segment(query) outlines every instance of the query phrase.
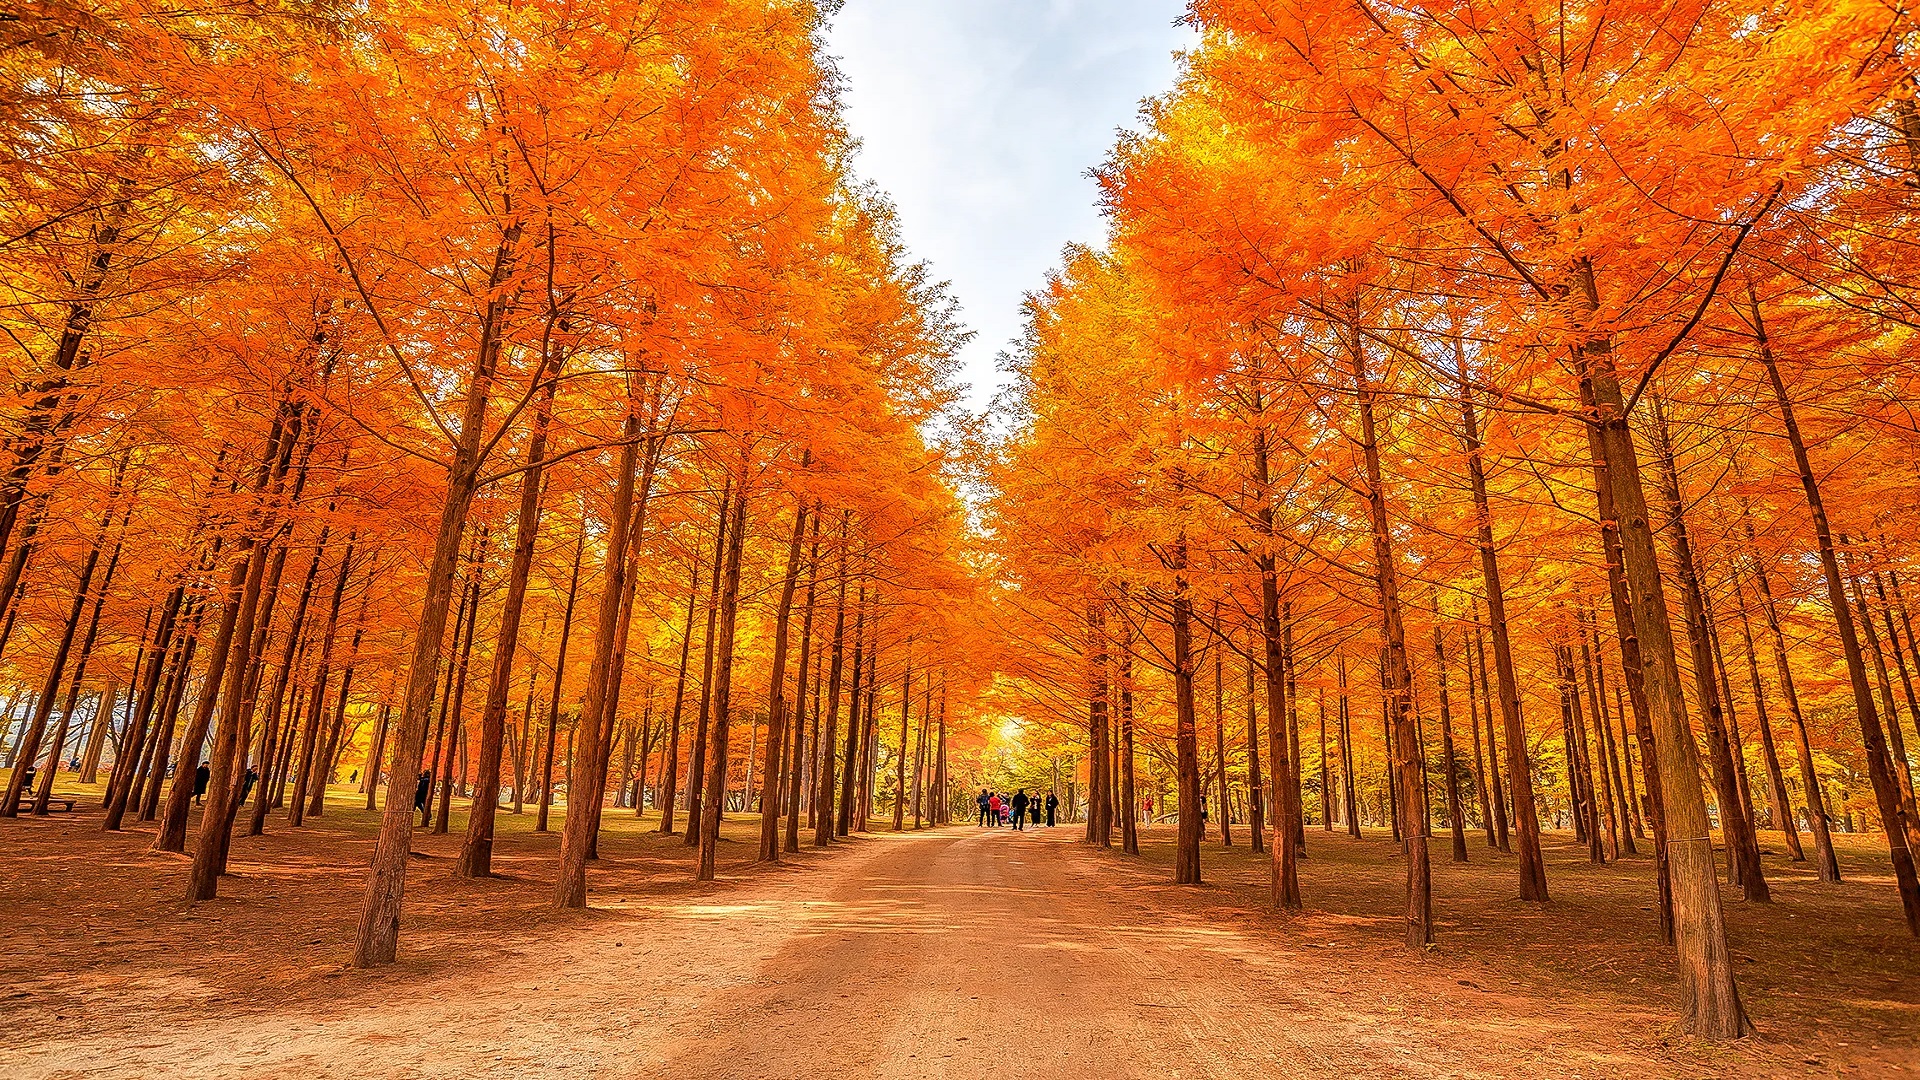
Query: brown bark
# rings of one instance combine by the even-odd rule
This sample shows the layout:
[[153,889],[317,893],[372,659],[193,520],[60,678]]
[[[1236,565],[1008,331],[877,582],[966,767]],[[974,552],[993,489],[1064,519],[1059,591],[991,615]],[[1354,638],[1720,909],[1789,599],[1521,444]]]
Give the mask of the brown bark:
[[[1251,657],[1251,639],[1244,669],[1245,679],[1246,740],[1250,839],[1252,851],[1257,854],[1266,853],[1263,779],[1261,767],[1254,663]],[[1320,741],[1321,748],[1320,785],[1324,818],[1326,802],[1325,717],[1323,697],[1321,710]],[[1123,719],[1123,726],[1128,729],[1128,742],[1130,746],[1131,715]],[[1130,815],[1132,796],[1130,790],[1125,800]],[[1325,824],[1330,830],[1331,824],[1329,818]]]
[[[1428,846],[1429,822],[1423,806],[1424,768],[1412,706],[1412,679],[1402,614],[1398,570],[1387,509],[1375,418],[1375,399],[1356,317],[1346,344],[1360,425],[1359,447],[1364,465],[1365,496],[1372,536],[1373,571],[1383,618],[1383,681],[1392,721],[1392,748],[1398,791],[1397,818],[1404,843],[1406,874],[1406,943],[1420,949],[1433,942],[1430,853]],[[1491,551],[1490,539],[1485,541],[1485,554]],[[1483,516],[1482,531],[1490,528]]]
[[[1224,675],[1224,640],[1215,646],[1214,682],[1215,686],[1214,702],[1216,743],[1215,750],[1215,787],[1217,792],[1220,835],[1223,846],[1232,847],[1231,819],[1232,815],[1232,802],[1227,776],[1226,757]],[[1217,630],[1219,623],[1219,609],[1216,603],[1213,624]]]
[[728,758],[727,747],[731,713],[731,692],[745,528],[747,519],[749,462],[743,452],[740,481],[736,489],[723,574],[720,580],[720,622],[709,752],[708,797],[703,805],[696,880],[709,881],[715,877],[718,831],[727,782]]
[[691,573],[676,680],[674,702],[670,721],[668,746],[663,767],[663,788],[661,798],[661,820],[657,830],[662,834],[674,834],[675,802],[678,797],[681,737],[693,623],[698,604],[700,588],[700,558],[697,552],[688,560]]
[[797,502],[788,550],[787,566],[776,616],[768,701],[769,705],[768,733],[761,791],[761,830],[759,858],[765,861],[780,862],[780,820],[784,781],[782,752],[789,722],[786,694],[786,669],[792,608],[802,566],[802,550],[808,513],[804,502]]
[[1691,651],[1695,690],[1699,699],[1710,768],[1732,875],[1749,902],[1768,902],[1770,897],[1751,823],[1745,814],[1725,721],[1724,705],[1715,678],[1716,667],[1708,627],[1704,594],[1686,525],[1679,479],[1661,397],[1653,395],[1654,448],[1660,464],[1657,478],[1665,501],[1670,545],[1673,550]]
[[[1175,576],[1170,618],[1172,634],[1176,709],[1176,773],[1179,805],[1174,874],[1175,884],[1199,884],[1201,880],[1200,850],[1204,829],[1199,809],[1203,796],[1198,758],[1191,635],[1191,603],[1186,577],[1187,557],[1185,534],[1175,540],[1169,565]],[[1097,708],[1104,710],[1104,694],[1095,699]],[[1283,834],[1277,847],[1288,848]]]
[[837,553],[835,617],[832,639],[832,654],[827,682],[824,730],[816,742],[820,758],[813,809],[815,827],[814,846],[825,847],[831,842],[835,831],[834,797],[835,791],[835,743],[844,655],[843,649],[846,619],[847,545],[850,514],[843,510]]
[[[1620,517],[1615,507],[1614,486],[1608,462],[1608,451],[1598,427],[1589,423],[1586,428],[1603,554],[1607,565],[1610,598],[1622,662],[1623,676],[1636,724],[1636,737],[1642,752],[1643,777],[1647,796],[1647,810],[1653,834],[1657,918],[1663,942],[1676,944],[1670,856],[1652,714],[1645,683],[1646,678],[1633,599],[1626,575]],[[1590,384],[1583,381],[1581,388],[1583,406],[1595,408]]]
[[488,688],[481,720],[481,739],[476,761],[477,779],[470,806],[467,830],[452,874],[469,879],[491,876],[491,858],[499,792],[501,758],[505,736],[507,702],[541,513],[542,477],[547,436],[558,379],[549,379],[540,394],[530,431],[517,514],[515,539],[495,642]]
[[1532,778],[1532,768],[1520,706],[1501,575],[1497,555],[1476,410],[1463,365],[1461,392],[1462,431],[1468,459],[1469,477],[1475,505],[1476,533],[1493,650],[1497,697],[1506,743],[1508,789],[1512,802],[1511,828],[1518,841],[1519,897],[1525,901],[1546,902],[1548,892]]
[[1760,732],[1764,761],[1767,770],[1769,805],[1774,827],[1780,830],[1793,862],[1806,861],[1789,801],[1787,789],[1775,742],[1744,592],[1736,565],[1732,569],[1735,605],[1740,624],[1752,696],[1755,704],[1757,724]]
[[1452,862],[1468,863],[1468,852],[1465,837],[1462,801],[1459,794],[1448,677],[1448,658],[1436,598],[1434,608],[1434,645],[1442,736],[1442,757],[1446,803],[1452,843]]
[[501,286],[510,269],[521,228],[517,223],[506,229],[494,258],[474,364],[466,385],[461,418],[447,471],[447,489],[425,580],[425,592],[407,678],[407,685],[384,797],[382,826],[371,863],[352,962],[358,968],[381,966],[395,960],[413,826],[413,794],[425,744],[427,723],[452,594],[460,543],[485,457],[487,403],[499,360],[500,334],[511,299]]
[[726,534],[733,481],[729,475],[717,507],[712,563],[709,579],[712,584],[706,613],[700,698],[688,776],[687,821],[684,842],[688,847],[697,847],[703,822],[702,805],[711,718],[713,664],[720,595],[719,581],[726,548]]
[[1821,881],[1837,884],[1841,879],[1831,839],[1829,819],[1819,777],[1813,760],[1807,725],[1801,708],[1769,577],[1759,555],[1750,512],[1743,501],[1743,519],[1756,587],[1760,595],[1762,611],[1770,633],[1777,676],[1795,732],[1798,765],[1807,807],[1809,828],[1815,837],[1817,867]]
[[[1652,539],[1637,455],[1608,341],[1597,337],[1582,345],[1583,379],[1587,383],[1620,529],[1623,560],[1642,657],[1668,837],[1684,1025],[1689,1032],[1706,1037],[1740,1037],[1750,1030],[1735,985],[1708,834],[1708,817],[1699,778],[1699,764],[1682,694],[1661,574]],[[1580,281],[1589,309],[1598,305],[1590,270],[1583,268]]]
[[585,908],[587,900],[586,873],[596,820],[590,802],[604,789],[606,762],[598,751],[605,735],[601,729],[614,719],[606,706],[613,677],[614,654],[627,572],[627,533],[631,524],[639,458],[640,416],[631,403],[622,430],[623,443],[618,456],[616,487],[608,505],[602,580],[586,690],[574,730],[575,755],[569,781],[569,805],[563,828],[561,855],[553,902],[556,908]]
[[796,672],[792,731],[786,792],[787,818],[782,845],[787,852],[798,852],[800,820],[811,748],[807,739],[808,701],[808,681],[812,668],[813,620],[817,595],[817,582],[819,567],[819,511],[817,503],[809,521],[809,552],[806,563],[807,591],[803,610],[800,657]]

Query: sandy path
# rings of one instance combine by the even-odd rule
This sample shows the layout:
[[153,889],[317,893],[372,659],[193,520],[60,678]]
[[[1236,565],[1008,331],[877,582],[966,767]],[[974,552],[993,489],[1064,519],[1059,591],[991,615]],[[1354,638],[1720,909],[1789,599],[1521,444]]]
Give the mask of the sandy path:
[[1287,1075],[1599,1075],[1649,1063],[1617,1059],[1618,1039],[1593,1030],[1594,1002],[1553,1002],[1484,990],[1495,978],[1245,909],[1216,889],[1175,889],[1139,865],[1094,853],[1073,842],[1077,829],[1017,833],[962,828],[859,839],[803,866],[747,871],[712,889],[628,897],[596,894],[594,911],[471,945],[470,958],[451,968],[334,973],[311,999],[243,1012],[162,995],[132,1033],[118,1019],[59,1041],[17,1043],[3,1052],[8,1078],[167,1075],[215,1077],[910,1077],[980,1076],[1235,1077]]

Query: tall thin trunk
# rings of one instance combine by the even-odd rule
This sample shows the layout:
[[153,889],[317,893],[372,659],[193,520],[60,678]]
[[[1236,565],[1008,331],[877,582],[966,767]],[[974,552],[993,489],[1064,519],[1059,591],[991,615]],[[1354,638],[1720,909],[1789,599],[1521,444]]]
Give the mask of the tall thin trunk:
[[813,621],[817,596],[819,561],[819,513],[817,505],[809,520],[810,540],[806,566],[807,590],[802,619],[801,649],[795,680],[792,735],[786,794],[787,818],[783,840],[783,848],[789,852],[799,852],[799,832],[807,765],[810,759],[807,734],[808,706],[808,681],[812,668]]
[[[1286,712],[1283,629],[1276,554],[1270,548],[1262,550],[1255,559],[1260,581],[1260,630],[1262,637],[1265,702],[1268,730],[1268,755],[1276,837],[1271,848],[1270,898],[1281,910],[1297,910],[1303,903],[1298,877],[1298,847],[1288,840],[1299,830],[1293,814],[1298,803],[1288,792],[1298,786],[1298,765],[1292,759],[1285,736]],[[1261,534],[1271,541],[1277,537],[1270,457],[1266,430],[1263,424],[1255,427],[1252,452],[1253,482],[1259,500],[1256,517]]]
[[720,597],[720,579],[727,541],[726,533],[732,492],[732,479],[729,475],[718,504],[710,579],[712,583],[706,614],[700,699],[688,778],[687,824],[684,841],[688,847],[698,847],[703,823],[703,794],[718,794],[704,792],[711,718],[714,654]]
[[[1179,808],[1174,877],[1175,884],[1199,884],[1201,880],[1200,849],[1205,827],[1199,811],[1203,796],[1198,757],[1193,678],[1193,653],[1191,639],[1191,599],[1186,578],[1187,544],[1183,533],[1174,543],[1169,567],[1175,575],[1170,617],[1172,633],[1176,708],[1176,753]],[[1278,848],[1290,848],[1283,833]],[[1099,696],[1097,706],[1104,710],[1104,695]]]
[[[1382,611],[1384,644],[1383,668],[1392,719],[1392,747],[1399,784],[1399,818],[1405,853],[1406,885],[1406,943],[1421,948],[1432,942],[1430,850],[1428,846],[1429,822],[1423,808],[1424,768],[1412,706],[1412,679],[1403,620],[1398,573],[1387,509],[1374,410],[1375,399],[1355,312],[1346,343],[1361,430],[1359,443],[1365,470],[1365,495],[1371,528],[1374,578]],[[1483,516],[1482,530],[1489,528]]]
[[1740,624],[1752,696],[1754,701],[1768,781],[1769,806],[1775,828],[1780,830],[1793,861],[1804,862],[1805,856],[1790,805],[1785,781],[1775,742],[1744,592],[1741,586],[1737,562],[1731,569],[1735,605]]
[[708,881],[715,877],[718,832],[728,773],[727,746],[730,722],[731,696],[744,535],[747,518],[749,462],[743,452],[740,479],[734,499],[723,575],[720,579],[721,612],[709,752],[710,772],[706,786],[708,797],[702,806],[697,880]]
[[[1232,815],[1232,801],[1228,783],[1226,761],[1224,670],[1224,642],[1215,646],[1214,683],[1214,702],[1216,743],[1215,750],[1215,785],[1217,792],[1220,835],[1223,846],[1232,847],[1231,819]],[[1219,609],[1216,603],[1214,626],[1219,627]]]
[[1818,773],[1813,760],[1808,729],[1800,704],[1784,637],[1768,574],[1759,557],[1751,516],[1743,501],[1743,520],[1756,587],[1760,595],[1762,611],[1770,633],[1777,675],[1795,732],[1798,766],[1808,811],[1808,825],[1815,838],[1817,868],[1822,882],[1838,883],[1841,879],[1831,839],[1829,818]]
[[1467,450],[1469,477],[1475,503],[1476,533],[1494,657],[1493,670],[1506,745],[1508,789],[1513,804],[1512,829],[1518,840],[1519,896],[1523,901],[1544,902],[1548,899],[1546,874],[1541,850],[1530,757],[1520,706],[1501,573],[1498,563],[1476,408],[1461,366],[1461,404],[1463,439]]
[[697,553],[688,559],[691,577],[681,640],[681,647],[676,679],[674,703],[670,723],[668,747],[664,764],[663,789],[661,797],[661,818],[658,831],[666,835],[674,834],[675,802],[678,795],[678,781],[682,726],[693,623],[698,604],[700,588],[700,559]]
[[[1244,667],[1246,736],[1249,818],[1252,851],[1257,854],[1266,853],[1263,779],[1259,749],[1255,673],[1250,640],[1248,653]],[[1326,803],[1325,721],[1323,698],[1320,731],[1320,786],[1324,819]],[[1330,819],[1325,824],[1331,829]],[[1125,722],[1130,726],[1130,716]]]
[[586,691],[574,729],[575,757],[569,779],[569,805],[563,828],[561,856],[553,903],[556,908],[585,908],[587,900],[586,871],[597,821],[592,804],[604,788],[606,763],[599,750],[604,737],[602,728],[614,719],[605,707],[613,677],[613,664],[628,565],[626,550],[636,486],[641,424],[637,408],[630,402],[622,430],[623,444],[618,457],[616,485],[608,506],[602,580]]
[[[1607,567],[1610,597],[1622,663],[1622,671],[1636,723],[1636,739],[1642,751],[1643,780],[1646,789],[1648,814],[1653,830],[1657,919],[1663,942],[1677,944],[1674,917],[1671,859],[1661,786],[1662,773],[1656,748],[1654,720],[1648,694],[1633,595],[1627,577],[1620,516],[1615,507],[1614,484],[1606,446],[1598,426],[1586,425],[1603,554]],[[1582,405],[1595,409],[1590,383],[1581,383]]]
[[[1687,1031],[1707,1037],[1738,1037],[1750,1030],[1737,993],[1714,870],[1704,795],[1700,787],[1698,753],[1690,730],[1667,613],[1664,585],[1653,542],[1637,456],[1608,340],[1596,337],[1582,345],[1582,377],[1588,384],[1620,528],[1624,566],[1640,643],[1667,827],[1683,1014]],[[1597,288],[1588,269],[1583,267],[1579,280],[1588,306],[1597,306]]]
[[814,845],[824,847],[830,843],[835,833],[834,797],[835,743],[844,654],[843,650],[846,619],[847,545],[850,514],[843,510],[837,554],[835,618],[832,639],[832,653],[826,691],[826,708],[824,730],[816,741],[820,759],[813,810],[815,826]]
[[892,828],[894,832],[904,831],[904,801],[906,789],[906,759],[912,690],[911,636],[908,638],[903,663],[901,717],[898,752],[896,760],[896,781]]
[[460,543],[484,462],[486,408],[499,357],[499,331],[509,299],[501,284],[520,232],[517,224],[508,230],[494,264],[488,309],[448,471],[447,489],[425,580],[425,593],[407,676],[407,684],[385,790],[382,825],[370,867],[352,963],[360,969],[392,963],[396,956],[413,827],[414,788],[425,747],[427,723],[452,594]]
[[1442,757],[1447,808],[1452,842],[1452,862],[1466,863],[1468,859],[1463,817],[1463,810],[1458,788],[1448,677],[1448,659],[1436,596],[1434,608],[1434,644],[1442,736]]
[[1699,699],[1711,773],[1731,870],[1747,901],[1768,903],[1770,896],[1751,823],[1746,817],[1725,720],[1725,710],[1715,678],[1716,667],[1708,631],[1705,598],[1687,529],[1677,469],[1662,398],[1652,395],[1655,452],[1659,461],[1658,480],[1666,505],[1669,539],[1673,549],[1691,650],[1695,689]]
[[470,806],[467,832],[453,870],[456,877],[479,878],[490,876],[508,695],[541,513],[542,476],[547,435],[559,379],[549,379],[541,392],[530,431],[517,514],[515,540],[495,643],[488,689],[481,720],[481,740],[476,760],[477,780]]
[[549,703],[545,733],[545,741],[535,833],[548,832],[553,788],[553,778],[560,708],[565,682],[567,655],[575,609],[587,525],[583,519],[572,563],[560,639],[554,669],[554,683]]
[[768,699],[769,705],[768,730],[761,793],[761,829],[759,858],[765,861],[780,862],[780,819],[784,776],[782,772],[783,743],[787,730],[786,669],[792,609],[802,565],[801,559],[807,516],[806,503],[797,501],[786,567],[776,617]]

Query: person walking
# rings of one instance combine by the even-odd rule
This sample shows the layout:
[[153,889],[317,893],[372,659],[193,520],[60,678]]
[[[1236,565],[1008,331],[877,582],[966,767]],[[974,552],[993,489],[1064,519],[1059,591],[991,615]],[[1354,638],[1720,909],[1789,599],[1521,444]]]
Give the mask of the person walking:
[[258,773],[255,768],[249,767],[243,779],[243,786],[239,801],[239,805],[244,805],[247,801],[258,780]]
[[1046,826],[1051,828],[1056,826],[1056,813],[1059,801],[1056,794],[1050,792],[1045,799]]
[[414,803],[415,809],[421,812],[423,816],[422,826],[428,824],[427,816],[428,812],[427,808],[432,787],[432,772],[427,770],[422,770],[417,779]]
[[1013,827],[1018,831],[1024,831],[1025,823],[1030,800],[1023,788],[1017,790],[1012,799],[1012,809]]
[[978,827],[985,827],[989,824],[988,820],[990,797],[988,790],[983,788],[976,799],[978,810]]
[[1002,823],[1002,812],[1003,808],[1000,796],[996,793],[991,795],[988,802],[991,824],[996,827]]
[[210,766],[203,762],[196,768],[194,776],[194,805],[202,805],[203,797],[208,787],[210,779]]

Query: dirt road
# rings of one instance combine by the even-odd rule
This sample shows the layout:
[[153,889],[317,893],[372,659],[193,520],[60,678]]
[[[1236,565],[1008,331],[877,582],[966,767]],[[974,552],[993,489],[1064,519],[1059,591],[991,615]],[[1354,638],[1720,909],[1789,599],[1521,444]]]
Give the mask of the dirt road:
[[1023,833],[958,827],[926,833],[862,838],[780,868],[739,872],[715,887],[596,896],[594,912],[466,944],[454,962],[368,974],[337,969],[314,977],[326,992],[257,1008],[189,1002],[176,986],[122,987],[153,1002],[35,1043],[36,1027],[12,1029],[0,1054],[10,1078],[161,1075],[203,1077],[767,1077],[1177,1077],[1646,1074],[1674,1067],[1622,1032],[1658,1028],[1664,1002],[1555,1000],[1504,989],[1500,973],[1405,952],[1376,931],[1321,917],[1287,921],[1257,910],[1231,889],[1175,889],[1155,870],[1075,844],[1076,828]]

